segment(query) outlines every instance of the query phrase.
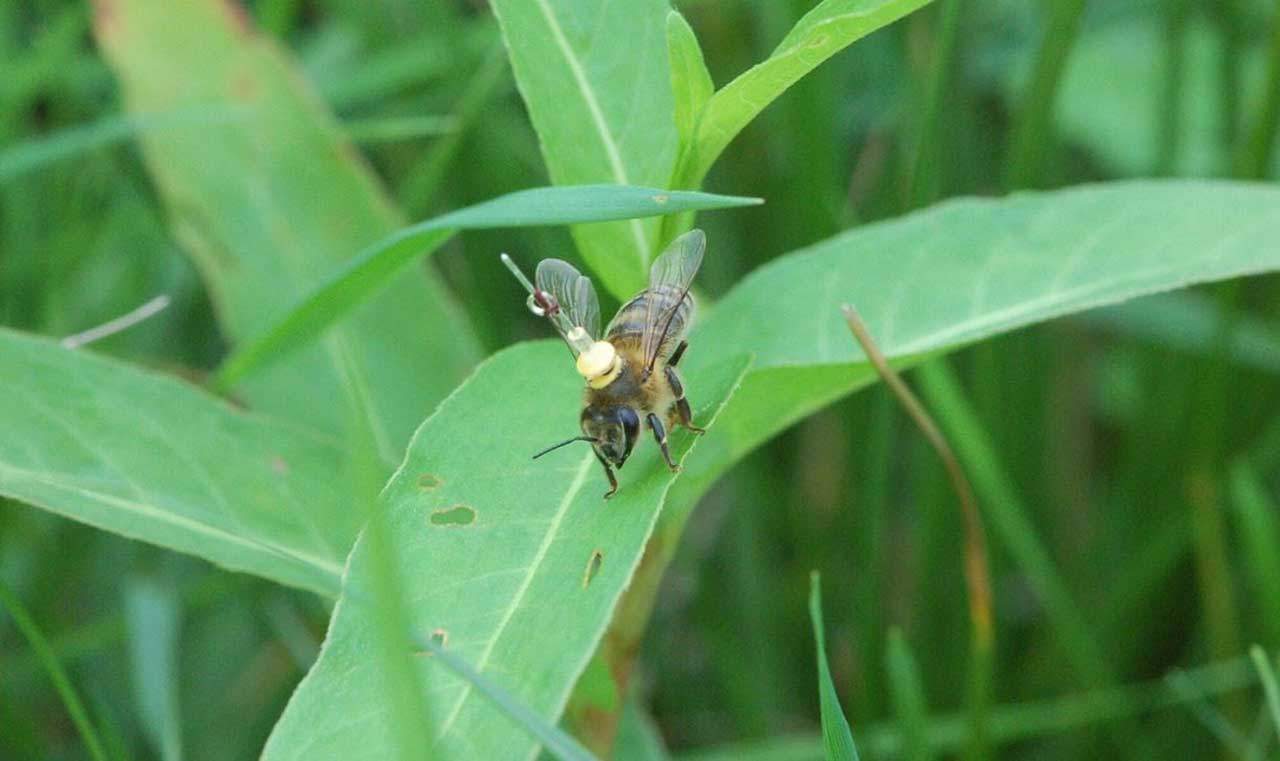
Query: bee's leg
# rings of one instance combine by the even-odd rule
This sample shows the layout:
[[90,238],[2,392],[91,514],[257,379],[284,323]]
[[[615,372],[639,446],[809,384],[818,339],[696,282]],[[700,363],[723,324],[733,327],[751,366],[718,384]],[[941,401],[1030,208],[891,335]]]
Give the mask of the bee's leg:
[[667,361],[667,366],[672,367],[676,366],[682,357],[688,346],[688,342],[686,340],[682,340],[678,345],[670,357]]
[[598,452],[595,452],[596,457],[603,467],[611,487],[609,491],[604,494],[604,499],[610,499],[618,490],[618,482],[611,466]]
[[665,428],[654,413],[648,413],[647,418],[648,424],[653,432],[664,459],[672,472],[680,472],[680,466],[673,461],[668,448]]
[[[693,425],[691,408],[684,394],[682,383],[673,366],[669,363],[664,369],[665,375],[673,394],[677,398],[675,403],[679,421],[682,425],[697,434],[703,434],[707,430]],[[678,355],[686,345],[683,341],[681,345],[677,350]]]

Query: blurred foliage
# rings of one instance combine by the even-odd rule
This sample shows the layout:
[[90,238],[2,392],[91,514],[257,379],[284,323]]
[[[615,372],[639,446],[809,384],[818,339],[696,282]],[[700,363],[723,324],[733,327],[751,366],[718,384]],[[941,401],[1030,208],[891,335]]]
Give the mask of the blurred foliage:
[[[998,629],[990,744],[1005,758],[1207,758],[1276,751],[1276,731],[1245,651],[1252,642],[1277,652],[1280,464],[1280,283],[1268,276],[1190,293],[1190,299],[1063,320],[977,345],[951,360],[964,391],[958,408],[936,381],[922,394],[995,483],[987,497],[1018,502],[1105,655],[1107,669],[1093,676],[1074,669],[1042,600],[1007,549],[992,543]],[[944,3],[933,5],[837,54],[793,87],[734,140],[706,179],[709,189],[768,198],[766,209],[719,212],[700,221],[716,245],[699,281],[713,299],[772,257],[855,226],[899,215],[927,199],[1151,176],[1277,177],[1276,158],[1263,136],[1280,76],[1280,8],[1269,0],[1112,0],[1085,3],[1073,24],[1069,1],[965,0],[949,45]],[[865,759],[898,754],[923,742],[958,753],[956,712],[965,704],[966,614],[960,562],[963,531],[941,466],[879,387],[814,414],[741,462],[701,501],[665,578],[633,682],[668,748],[678,754],[735,741],[726,758],[820,758],[819,715],[807,605],[810,569],[825,577],[826,658]],[[180,242],[134,139],[139,132],[187,127],[125,120],[119,87],[90,36],[92,7],[72,0],[0,2],[0,324],[57,338],[101,323],[163,292],[173,303],[162,315],[94,346],[98,352],[201,379],[227,352],[210,297]],[[28,610],[73,682],[110,758],[255,758],[323,638],[330,613],[319,599],[7,502],[0,511],[0,575]],[[260,0],[246,13],[299,58],[314,89],[352,129],[446,115],[450,132],[427,129],[365,144],[364,157],[408,218],[418,220],[550,180],[490,14],[480,1]],[[474,231],[449,241],[430,263],[470,319],[484,355],[542,331],[532,320],[512,319],[524,297],[492,254],[506,249],[526,266],[544,255],[577,259],[564,228]],[[90,758],[54,684],[11,617],[0,615],[0,758],[21,760]],[[719,86],[770,54],[810,1],[693,0],[677,3],[700,41],[712,79]],[[920,700],[911,738],[897,731],[893,668],[904,653],[913,660]],[[1031,97],[1046,38],[1062,48],[1062,86],[1046,103]],[[145,630],[136,578],[161,591],[166,632]],[[1028,121],[1040,156],[1015,173],[1010,145]],[[137,665],[150,640],[175,638],[161,665]],[[1183,669],[1186,679],[1146,682]]]

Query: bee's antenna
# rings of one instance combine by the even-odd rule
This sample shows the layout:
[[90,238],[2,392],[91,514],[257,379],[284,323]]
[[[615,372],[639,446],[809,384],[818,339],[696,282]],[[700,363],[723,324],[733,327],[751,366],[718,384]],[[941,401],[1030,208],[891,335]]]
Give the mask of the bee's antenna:
[[532,459],[537,459],[550,452],[572,443],[580,441],[585,441],[593,443],[598,443],[596,438],[585,436],[578,436],[556,444],[535,454]]

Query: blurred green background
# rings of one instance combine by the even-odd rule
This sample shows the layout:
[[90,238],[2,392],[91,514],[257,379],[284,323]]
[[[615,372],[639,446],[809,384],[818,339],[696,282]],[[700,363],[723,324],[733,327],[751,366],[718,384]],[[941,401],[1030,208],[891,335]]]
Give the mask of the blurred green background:
[[[922,394],[969,462],[980,496],[1020,504],[1101,645],[1106,667],[1080,677],[1036,597],[997,544],[991,545],[998,641],[993,691],[1002,758],[1274,758],[1280,753],[1245,653],[1252,642],[1280,650],[1280,519],[1280,281],[1268,277],[1143,300],[988,341],[953,358],[965,393],[926,377]],[[706,181],[708,190],[766,197],[765,208],[721,211],[700,219],[714,245],[699,281],[713,299],[762,262],[852,226],[899,215],[940,198],[1135,177],[1277,177],[1273,134],[1256,135],[1280,59],[1280,5],[1269,0],[968,0],[935,4],[850,47],[800,82],[737,138]],[[638,668],[639,694],[672,751],[783,759],[809,757],[818,716],[806,596],[809,570],[823,572],[830,667],[866,756],[879,757],[877,740],[911,705],[909,680],[885,665],[914,660],[927,734],[954,753],[968,647],[959,515],[939,461],[879,386],[816,414],[743,461],[702,501],[664,583]],[[167,128],[124,118],[116,82],[92,41],[90,5],[56,0],[0,3],[0,324],[55,337],[78,332],[167,293],[169,309],[94,349],[186,377],[203,378],[227,351],[202,282],[171,228],[132,137],[137,130]],[[31,612],[88,705],[113,759],[161,758],[145,671],[174,631],[183,753],[194,760],[254,758],[323,637],[328,613],[316,598],[7,502],[0,512],[0,577]],[[264,0],[247,5],[248,16],[295,55],[410,219],[424,218],[519,188],[550,184],[492,17],[481,1]],[[548,255],[575,258],[568,233],[558,228],[467,232],[431,260],[464,305],[487,352],[544,332],[518,308],[522,295],[493,254],[508,250],[526,265]],[[0,616],[0,759],[88,758],[48,676],[9,616]],[[718,85],[764,57],[811,3],[807,0],[677,2],[697,32]],[[1055,61],[1063,67],[1056,93],[1039,93],[1027,84]],[[1025,125],[1039,98],[1048,105],[1045,124]],[[950,56],[945,83],[932,79],[937,55]]]

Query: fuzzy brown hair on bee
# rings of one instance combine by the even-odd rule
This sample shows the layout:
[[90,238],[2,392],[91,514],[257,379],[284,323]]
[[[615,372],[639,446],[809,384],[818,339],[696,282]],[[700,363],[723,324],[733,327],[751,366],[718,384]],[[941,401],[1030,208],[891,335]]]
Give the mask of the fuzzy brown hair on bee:
[[678,237],[652,264],[648,287],[621,307],[599,340],[599,307],[592,282],[567,263],[556,259],[543,260],[538,267],[534,286],[504,253],[502,260],[529,292],[528,308],[536,314],[549,320],[567,343],[586,384],[579,421],[582,434],[535,454],[535,459],[577,440],[589,442],[611,485],[606,500],[619,490],[615,469],[622,469],[646,427],[652,434],[669,469],[679,471],[668,449],[668,433],[678,424],[698,434],[706,432],[692,423],[692,412],[677,367],[688,345],[684,339],[696,310],[689,289],[705,251],[705,235],[699,229]]

